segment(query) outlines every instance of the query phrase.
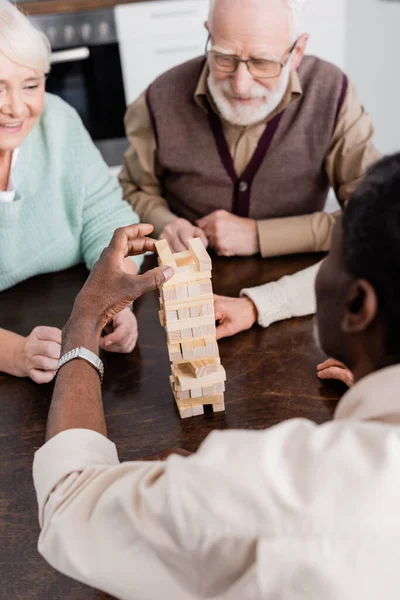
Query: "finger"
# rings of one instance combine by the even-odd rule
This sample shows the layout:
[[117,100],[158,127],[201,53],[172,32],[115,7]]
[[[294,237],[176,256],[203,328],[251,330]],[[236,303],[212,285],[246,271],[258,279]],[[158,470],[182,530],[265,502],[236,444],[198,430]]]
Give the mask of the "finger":
[[114,324],[114,328],[113,332],[101,338],[102,346],[106,349],[114,345],[123,345],[124,341],[130,336],[130,329],[128,323],[122,322],[124,323]]
[[31,369],[28,374],[31,379],[36,383],[41,384],[49,383],[50,382],[54,379],[56,373],[55,369],[54,371],[44,371],[36,369]]
[[59,328],[44,326],[38,326],[32,331],[36,336],[39,340],[48,341],[52,341],[61,344],[62,338],[62,332]]
[[210,216],[214,213],[210,213],[210,214],[200,218],[201,219],[196,220],[195,223],[199,228],[203,229],[208,225],[211,220]]
[[125,257],[129,255],[129,249],[133,252],[139,252],[139,249],[144,247],[149,242],[144,242],[145,236],[152,232],[154,228],[153,225],[141,223],[117,229],[114,234],[109,245],[109,249],[114,252],[123,253]]
[[318,365],[317,366],[317,371],[322,370],[331,367],[337,367],[346,368],[346,366],[341,362],[333,358],[329,358],[323,362]]
[[201,240],[204,246],[207,248],[209,243],[208,240],[208,239],[204,231],[201,229],[197,227],[196,227],[194,231],[194,237],[199,237]]
[[232,336],[242,330],[239,329],[237,331],[233,326],[232,328],[232,323],[228,321],[224,321],[217,326],[216,331],[216,339],[218,340],[223,338]]
[[317,376],[321,379],[329,379],[338,380],[343,382],[350,387],[353,383],[353,375],[348,369],[344,369],[339,367],[331,367],[317,373]]
[[148,271],[142,275],[139,275],[134,277],[126,276],[126,280],[131,290],[131,298],[133,300],[150,291],[156,290],[174,275],[174,270],[170,267],[158,267]]
[[124,354],[131,353],[136,346],[137,336],[131,336],[126,340],[121,343],[117,343],[110,346],[104,349],[109,352],[115,353],[119,353]]
[[192,238],[192,235],[189,234],[186,229],[182,230],[178,230],[177,233],[176,237],[174,239],[174,245],[176,249],[175,251],[178,252],[187,251],[188,249],[188,240]]
[[53,342],[44,341],[40,340],[35,344],[33,356],[39,355],[49,357],[49,358],[59,360],[61,353],[61,346],[59,343]]
[[215,301],[214,304],[214,308],[215,320],[218,321],[222,319],[223,319],[226,314],[226,312],[223,308],[223,303],[220,301]]
[[31,357],[32,368],[47,371],[52,371],[57,369],[58,365],[58,360],[50,358],[46,356],[40,355],[35,355]]
[[106,336],[100,340],[100,347],[104,350],[111,352],[122,353],[130,353],[135,347],[138,336],[138,332],[136,328],[132,330],[131,327],[129,330],[121,331],[124,328],[120,327],[118,329],[118,335],[111,334],[108,336]]

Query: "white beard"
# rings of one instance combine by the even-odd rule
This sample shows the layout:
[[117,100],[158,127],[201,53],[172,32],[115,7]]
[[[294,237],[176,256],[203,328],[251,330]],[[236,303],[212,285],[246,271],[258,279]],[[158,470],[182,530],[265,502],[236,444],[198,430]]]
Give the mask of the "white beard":
[[256,108],[249,106],[238,105],[235,101],[235,96],[237,97],[232,90],[229,78],[220,81],[216,81],[210,72],[207,82],[211,95],[220,114],[227,121],[235,125],[242,126],[252,125],[262,121],[276,109],[282,100],[287,88],[290,76],[289,62],[282,71],[278,88],[272,93],[259,83],[255,81],[245,98],[259,98],[263,99],[262,105]]

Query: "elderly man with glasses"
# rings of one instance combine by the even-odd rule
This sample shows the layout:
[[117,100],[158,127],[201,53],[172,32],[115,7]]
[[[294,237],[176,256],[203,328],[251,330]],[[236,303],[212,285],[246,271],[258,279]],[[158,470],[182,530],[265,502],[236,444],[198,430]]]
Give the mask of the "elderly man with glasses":
[[[212,0],[206,27],[209,33],[205,57],[200,57],[172,69],[153,82],[144,94],[129,107],[126,117],[126,129],[131,145],[125,156],[121,180],[125,196],[143,220],[154,225],[156,235],[167,239],[174,251],[185,250],[189,238],[197,236],[218,254],[225,256],[260,254],[265,257],[304,252],[328,251],[335,217],[323,211],[329,188],[333,187],[342,205],[347,201],[368,167],[380,157],[373,144],[373,127],[346,76],[335,66],[312,56],[305,57],[308,35],[301,30],[302,0]],[[245,311],[248,319],[235,329],[248,327],[258,318],[261,326],[288,316],[311,313],[315,307],[313,287],[315,273],[313,269],[278,289],[272,286],[246,292],[246,298],[236,299],[235,312]],[[220,313],[226,314],[225,304]]]

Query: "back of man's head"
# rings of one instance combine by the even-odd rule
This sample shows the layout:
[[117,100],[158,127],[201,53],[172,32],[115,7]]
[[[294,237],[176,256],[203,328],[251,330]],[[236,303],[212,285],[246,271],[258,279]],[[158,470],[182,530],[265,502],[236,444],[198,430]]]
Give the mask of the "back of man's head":
[[354,278],[367,280],[373,287],[377,296],[379,313],[383,316],[387,331],[387,352],[400,358],[400,153],[383,159],[370,168],[366,177],[352,197],[345,211],[343,219],[343,252],[346,269]]

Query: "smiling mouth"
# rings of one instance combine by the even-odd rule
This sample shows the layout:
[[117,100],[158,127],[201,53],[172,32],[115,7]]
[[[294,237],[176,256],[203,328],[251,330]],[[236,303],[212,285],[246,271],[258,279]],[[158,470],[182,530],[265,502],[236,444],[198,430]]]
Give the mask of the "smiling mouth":
[[18,121],[20,122],[12,123],[7,123],[9,124],[4,123],[0,123],[0,128],[10,130],[14,130],[18,129],[23,125],[23,121]]

